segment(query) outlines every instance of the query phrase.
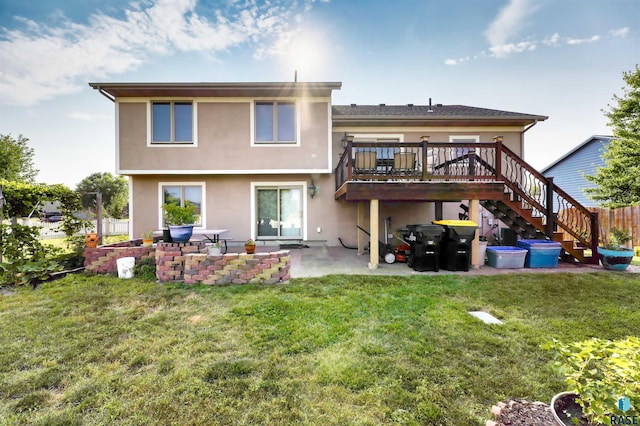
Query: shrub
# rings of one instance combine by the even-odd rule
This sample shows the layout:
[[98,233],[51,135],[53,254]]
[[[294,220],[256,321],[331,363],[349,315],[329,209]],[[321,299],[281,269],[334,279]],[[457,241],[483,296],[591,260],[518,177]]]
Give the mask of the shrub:
[[[564,376],[570,391],[577,393],[581,397],[578,401],[582,406],[586,417],[593,424],[609,424],[611,415],[635,415],[640,405],[640,338],[634,337],[629,337],[625,339],[613,341],[594,338],[580,342],[562,343],[555,339],[543,348],[555,350],[559,358],[554,364],[554,368]],[[617,405],[619,398],[625,396],[631,399],[632,410],[625,413],[618,409]]]
[[5,263],[0,263],[0,284],[17,285],[25,285],[30,284],[34,286],[39,282],[48,278],[50,273],[58,271],[62,269],[59,263],[52,258],[60,254],[61,249],[41,244],[39,240],[39,228],[32,227],[15,224],[8,225],[0,224],[0,253]]
[[137,264],[134,267],[134,274],[135,276],[147,281],[156,281],[156,267],[154,258],[147,258],[135,263]]
[[184,206],[182,206],[175,204],[165,204],[162,206],[164,219],[166,225],[187,225],[194,224],[197,220],[195,205],[187,201]]

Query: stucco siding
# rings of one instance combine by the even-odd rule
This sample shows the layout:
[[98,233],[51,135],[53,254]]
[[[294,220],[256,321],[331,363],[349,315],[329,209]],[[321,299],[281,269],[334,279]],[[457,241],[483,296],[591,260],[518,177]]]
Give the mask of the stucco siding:
[[196,174],[200,172],[210,174],[222,173],[247,174],[263,171],[328,171],[329,112],[328,101],[314,101],[298,100],[299,143],[294,145],[277,144],[251,145],[252,126],[251,115],[252,102],[213,102],[195,101],[197,144],[164,145],[148,144],[148,104],[144,102],[118,102],[119,125],[118,171],[127,174],[140,174],[167,173],[174,174],[187,173]]
[[[255,226],[252,226],[252,184],[303,182],[305,186],[304,215],[303,225],[306,229],[307,241],[319,241],[331,246],[339,245],[339,236],[346,244],[355,244],[357,240],[357,204],[335,201],[333,176],[326,174],[313,177],[318,189],[317,195],[313,199],[305,191],[311,180],[311,175],[302,176],[289,174],[275,177],[267,175],[241,176],[212,176],[208,175],[162,176],[133,176],[131,186],[133,203],[132,210],[132,231],[134,237],[138,237],[145,231],[160,229],[160,211],[161,205],[159,187],[160,182],[184,183],[203,182],[205,186],[205,227],[229,229],[226,236],[233,237],[236,242],[255,237]],[[382,237],[384,228],[384,217],[392,217],[392,233],[407,224],[428,223],[435,219],[434,203],[381,203],[379,231]],[[457,203],[449,203],[445,207],[445,217],[450,218],[457,218]],[[364,229],[370,229],[369,223],[364,223]],[[368,213],[368,203],[364,203]]]

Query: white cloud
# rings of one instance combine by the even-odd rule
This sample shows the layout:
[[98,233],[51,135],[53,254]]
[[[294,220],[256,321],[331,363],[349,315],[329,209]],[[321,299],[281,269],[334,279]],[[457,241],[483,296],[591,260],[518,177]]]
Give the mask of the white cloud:
[[458,63],[459,62],[455,59],[446,59],[445,62],[446,65],[457,65]]
[[615,37],[626,37],[628,34],[630,29],[628,28],[630,27],[622,27],[624,28],[614,29],[609,32]]
[[560,37],[559,33],[556,32],[552,35],[547,37],[543,40],[543,44],[551,46],[557,46],[560,39]]
[[493,46],[489,48],[489,49],[494,57],[501,58],[508,56],[509,54],[535,50],[537,46],[536,43],[529,41],[525,41],[517,43],[512,43],[501,45]]
[[502,57],[507,56],[510,52],[510,48],[503,48],[514,44],[508,42],[521,31],[526,25],[526,20],[538,8],[529,0],[510,0],[508,4],[500,10],[497,16],[490,24],[484,34],[490,44],[490,49],[496,57]]
[[0,29],[0,91],[3,103],[29,106],[52,97],[81,90],[89,79],[101,79],[137,68],[155,54],[167,55],[177,51],[186,52],[195,51],[213,54],[244,44],[255,47],[254,57],[259,58],[280,52],[294,30],[288,26],[296,3],[266,2],[263,6],[249,5],[230,5],[231,9],[224,14],[220,11],[209,17],[199,15],[195,11],[197,0],[154,0],[149,2],[131,3],[122,19],[99,13],[90,16],[87,24],[73,23],[62,16],[57,26],[51,27],[23,18],[16,18],[22,25],[21,29]]
[[569,45],[576,45],[588,43],[592,43],[598,41],[601,37],[598,35],[594,35],[593,37],[580,39],[576,38],[568,38],[566,42]]

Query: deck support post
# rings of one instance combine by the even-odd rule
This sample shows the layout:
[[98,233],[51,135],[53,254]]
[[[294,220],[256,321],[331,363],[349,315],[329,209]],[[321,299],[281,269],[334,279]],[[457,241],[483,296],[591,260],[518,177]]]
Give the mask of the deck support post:
[[[360,228],[366,229],[366,216],[365,203],[361,202],[357,202],[357,226],[362,227]],[[366,237],[365,233],[357,229],[357,242],[358,246],[357,253],[359,255],[364,255],[366,243]]]
[[376,199],[372,199],[370,203],[370,261],[368,267],[372,270],[378,269],[379,263],[379,246],[378,242],[380,241],[379,236],[379,201]]
[[[473,269],[479,269],[483,260],[479,255],[480,249],[479,251],[480,232],[476,229],[475,237],[472,242],[471,251],[472,256],[471,259],[471,264]],[[469,220],[470,220],[478,224],[480,223],[480,208],[479,200],[469,200]]]

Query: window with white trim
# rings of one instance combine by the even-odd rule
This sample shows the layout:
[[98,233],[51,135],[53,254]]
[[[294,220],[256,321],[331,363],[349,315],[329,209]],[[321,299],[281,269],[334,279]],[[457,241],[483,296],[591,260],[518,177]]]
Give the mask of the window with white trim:
[[173,143],[184,144],[193,143],[194,140],[193,135],[193,103],[190,101],[159,101],[151,103],[151,119],[152,123],[151,130],[152,134],[151,141],[154,144],[169,144]]
[[[203,218],[204,186],[203,184],[183,184],[170,183],[166,184],[161,184],[160,188],[162,196],[162,204],[174,204],[182,206],[186,205],[188,203],[194,205],[197,218],[195,225],[199,227],[203,226]],[[161,226],[165,226],[163,222]]]
[[296,111],[295,102],[291,102],[275,101],[271,102],[267,101],[255,101],[255,142],[267,144],[272,143],[278,143],[289,144],[296,143]]

